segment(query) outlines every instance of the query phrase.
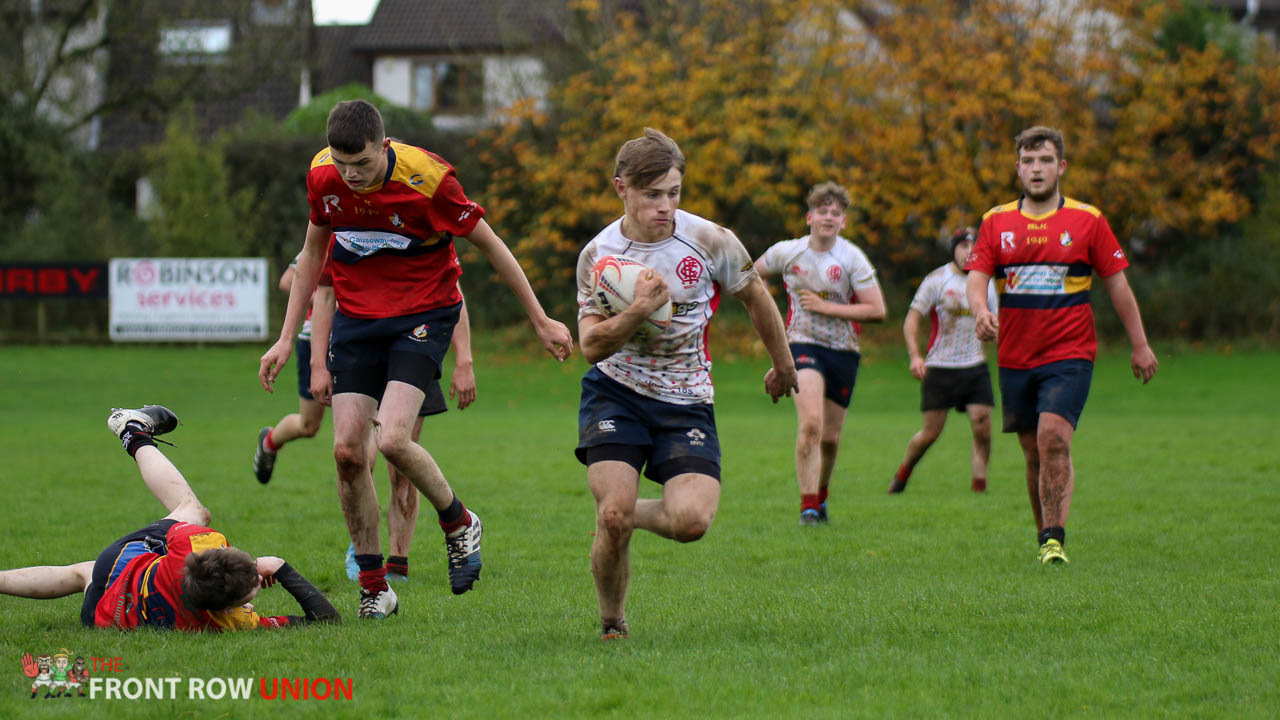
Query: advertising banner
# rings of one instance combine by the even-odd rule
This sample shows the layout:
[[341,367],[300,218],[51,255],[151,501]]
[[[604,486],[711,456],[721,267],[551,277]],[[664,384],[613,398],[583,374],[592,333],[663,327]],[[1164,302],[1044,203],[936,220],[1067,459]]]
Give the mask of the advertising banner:
[[0,262],[0,299],[18,299],[25,300],[53,298],[107,297],[107,262]]
[[109,264],[110,336],[113,341],[229,341],[262,340],[267,337],[267,260],[260,258],[115,258]]

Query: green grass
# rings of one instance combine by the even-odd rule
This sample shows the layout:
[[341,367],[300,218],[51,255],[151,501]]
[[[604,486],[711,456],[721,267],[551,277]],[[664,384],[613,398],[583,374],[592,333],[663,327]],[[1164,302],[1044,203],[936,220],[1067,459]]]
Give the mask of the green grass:
[[[1274,445],[1277,353],[1164,355],[1157,380],[1142,388],[1127,373],[1127,356],[1103,355],[1074,447],[1078,486],[1068,527],[1069,567],[1040,568],[1016,444],[1009,435],[996,437],[989,493],[978,497],[968,490],[968,423],[955,414],[901,497],[883,492],[918,421],[918,388],[896,353],[872,354],[862,369],[833,486],[830,527],[800,528],[793,470],[794,413],[788,402],[773,407],[761,390],[762,361],[742,359],[717,365],[717,414],[725,455],[723,500],[712,531],[700,542],[682,546],[640,532],[634,539],[628,642],[601,645],[588,558],[593,508],[574,446],[580,357],[565,365],[503,358],[499,348],[478,348],[479,403],[428,421],[423,438],[463,499],[485,519],[485,571],[477,590],[456,598],[447,589],[440,536],[427,512],[415,541],[410,584],[397,586],[403,612],[387,622],[356,622],[356,592],[341,566],[346,542],[327,439],[299,442],[282,452],[272,484],[259,487],[248,468],[257,429],[296,407],[290,378],[273,397],[256,387],[257,346],[186,348],[116,347],[3,348],[0,352],[0,497],[4,498],[0,568],[91,560],[108,541],[163,514],[103,424],[110,406],[167,403],[184,419],[166,452],[184,472],[232,542],[255,554],[281,554],[330,595],[348,620],[342,626],[218,636],[81,630],[78,596],[54,601],[0,599],[0,717],[106,716],[183,718],[307,716],[422,717],[463,713],[478,717],[1274,717],[1280,701],[1275,669],[1280,666],[1280,575],[1267,545],[1277,528],[1280,464]],[[19,657],[65,647],[87,656],[122,658],[122,677],[352,677],[354,702],[28,700]],[[269,614],[295,611],[287,594],[272,589],[256,603]],[[379,492],[386,502],[385,468],[378,467]]]

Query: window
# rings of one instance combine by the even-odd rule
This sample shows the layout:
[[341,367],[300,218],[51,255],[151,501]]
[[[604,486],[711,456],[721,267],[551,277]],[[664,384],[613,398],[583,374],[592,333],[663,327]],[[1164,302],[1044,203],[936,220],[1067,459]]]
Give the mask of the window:
[[466,62],[433,60],[414,63],[412,84],[413,88],[412,108],[440,113],[478,113],[484,110],[484,79],[483,64],[478,61]]
[[225,54],[231,47],[233,28],[231,20],[216,20],[214,21],[192,21],[166,27],[161,30],[159,48],[161,54],[175,60],[196,60],[216,58]]

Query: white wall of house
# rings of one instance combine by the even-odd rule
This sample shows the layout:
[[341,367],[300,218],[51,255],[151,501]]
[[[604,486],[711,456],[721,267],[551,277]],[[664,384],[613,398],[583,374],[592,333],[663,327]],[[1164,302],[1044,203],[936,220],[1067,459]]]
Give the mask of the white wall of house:
[[[467,114],[433,113],[433,122],[442,129],[463,129],[481,126],[489,122],[497,111],[521,99],[533,97],[541,101],[545,98],[548,88],[542,61],[531,56],[493,56],[481,57],[484,75],[483,99],[485,108],[482,114]],[[413,105],[414,64],[429,60],[452,61],[457,56],[385,56],[376,58],[373,63],[373,91],[399,105],[409,107]]]
[[373,63],[372,79],[374,92],[399,105],[409,107],[412,101],[412,74],[413,60],[409,57],[386,56],[376,58]]
[[507,56],[493,56],[484,59],[485,81],[484,97],[486,109],[490,112],[506,107],[519,100],[530,98],[536,98],[541,106],[548,92],[548,85],[545,75],[543,62],[535,57]]

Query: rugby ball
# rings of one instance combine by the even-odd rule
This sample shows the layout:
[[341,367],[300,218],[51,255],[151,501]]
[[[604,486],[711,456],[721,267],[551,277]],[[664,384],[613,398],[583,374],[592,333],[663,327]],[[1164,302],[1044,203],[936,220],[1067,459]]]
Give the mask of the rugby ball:
[[[607,255],[598,259],[593,267],[592,292],[601,310],[611,317],[626,310],[634,300],[637,280],[651,269],[626,255]],[[672,303],[667,303],[654,311],[638,328],[633,340],[642,343],[648,343],[655,339],[668,327],[672,313]]]

